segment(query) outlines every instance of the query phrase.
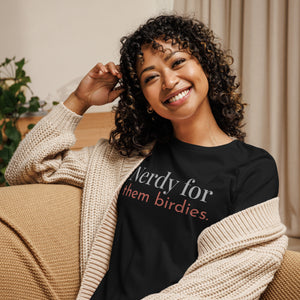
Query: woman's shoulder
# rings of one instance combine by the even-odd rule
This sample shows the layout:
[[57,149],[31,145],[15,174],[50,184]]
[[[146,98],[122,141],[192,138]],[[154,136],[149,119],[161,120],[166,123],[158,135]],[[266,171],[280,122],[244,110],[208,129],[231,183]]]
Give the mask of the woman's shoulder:
[[273,157],[266,149],[256,146],[255,145],[240,141],[239,140],[236,144],[236,152],[235,154],[239,156],[242,159],[248,162],[254,162],[252,161],[262,160],[271,161],[275,163],[275,159]]
[[239,211],[251,206],[273,198],[278,195],[279,183],[278,172],[275,160],[269,152],[263,148],[242,142],[239,143],[240,151],[242,154],[239,159],[239,163],[235,170],[236,180],[234,190],[234,199],[232,203],[232,208],[234,212]]
[[146,154],[151,152],[154,146],[154,143],[151,143],[145,146],[143,152],[144,150],[145,155],[143,156],[136,152],[131,153],[131,155],[123,155],[114,145],[110,143],[108,139],[104,138],[100,138],[102,139],[99,139],[95,147],[95,155],[96,155],[98,159],[106,159],[112,162],[121,161],[125,162],[124,163],[128,162],[128,163],[142,160],[148,155]]
[[266,150],[260,147],[250,144],[243,142],[239,142],[239,149],[240,155],[238,159],[239,161],[236,169],[236,173],[239,178],[239,182],[243,182],[245,180],[250,182],[249,178],[253,178],[253,185],[256,181],[256,183],[268,182],[272,179],[277,185],[278,181],[278,174],[277,165],[275,160],[271,154]]

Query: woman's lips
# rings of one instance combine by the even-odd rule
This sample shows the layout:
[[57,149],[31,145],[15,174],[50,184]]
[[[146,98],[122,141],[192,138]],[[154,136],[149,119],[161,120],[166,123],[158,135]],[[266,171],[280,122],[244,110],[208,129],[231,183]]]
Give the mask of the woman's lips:
[[164,103],[166,105],[176,106],[181,104],[187,99],[190,94],[191,90],[191,86],[190,88],[182,90],[182,91],[173,96],[168,98]]

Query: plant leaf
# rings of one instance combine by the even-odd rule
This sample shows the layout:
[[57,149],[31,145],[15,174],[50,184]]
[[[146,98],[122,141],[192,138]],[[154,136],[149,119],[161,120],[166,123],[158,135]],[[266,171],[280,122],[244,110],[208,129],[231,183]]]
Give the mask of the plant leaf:
[[10,91],[15,95],[20,89],[22,85],[21,83],[16,83],[14,84],[9,87],[9,91]]
[[31,80],[29,76],[21,76],[23,77],[16,78],[18,83],[22,85],[20,86],[27,86],[25,87],[30,88],[26,85],[31,82]]
[[0,185],[3,185],[5,181],[5,176],[4,178],[5,169],[4,172],[1,170],[0,171]]
[[36,125],[34,124],[30,124],[27,126],[28,130],[30,130]]
[[25,63],[25,58],[23,58],[19,61],[15,62],[15,65],[20,69],[22,69]]
[[19,101],[23,104],[26,102],[26,98],[23,92],[22,91],[18,93],[17,97]]
[[5,107],[3,110],[3,112],[5,115],[12,114],[14,112],[14,108],[10,107]]
[[19,68],[17,69],[16,70],[16,78],[19,79],[26,76],[26,75],[25,71]]
[[3,67],[10,63],[12,60],[15,60],[15,56],[11,59],[6,58],[4,62],[0,65],[0,67]]
[[40,109],[39,98],[37,97],[31,97],[30,101],[29,102],[29,110],[30,112],[34,112],[38,111],[39,107]]
[[17,100],[14,93],[13,93],[9,90],[5,90],[3,94],[4,104],[5,107],[9,107],[14,108],[18,101],[18,98]]
[[4,64],[7,65],[12,61],[12,59],[6,58]]
[[4,164],[7,165],[12,156],[13,152],[10,148],[6,147],[5,147],[1,150],[0,151],[0,159],[2,159]]
[[27,112],[28,110],[26,107],[22,106],[18,108],[18,114],[21,115]]
[[0,119],[1,121],[4,117],[3,108],[4,110],[5,106],[4,95],[2,95],[4,94],[0,95]]
[[21,135],[17,128],[13,126],[11,121],[9,121],[6,125],[4,132],[6,134],[7,138],[14,142],[14,144],[16,144],[18,145],[21,139]]

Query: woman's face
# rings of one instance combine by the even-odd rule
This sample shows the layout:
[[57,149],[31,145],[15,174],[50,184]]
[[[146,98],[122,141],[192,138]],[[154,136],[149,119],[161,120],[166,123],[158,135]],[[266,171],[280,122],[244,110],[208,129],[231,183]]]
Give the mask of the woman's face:
[[208,105],[208,99],[207,95],[209,86],[207,78],[200,64],[196,58],[191,55],[185,50],[179,50],[177,45],[172,46],[170,42],[159,41],[158,43],[162,45],[164,52],[160,50],[154,50],[151,45],[146,45],[142,46],[143,58],[143,62],[140,60],[137,61],[137,72],[142,91],[149,104],[156,113],[162,117],[171,120],[172,123],[182,120],[187,120],[193,117],[200,112],[204,102]]

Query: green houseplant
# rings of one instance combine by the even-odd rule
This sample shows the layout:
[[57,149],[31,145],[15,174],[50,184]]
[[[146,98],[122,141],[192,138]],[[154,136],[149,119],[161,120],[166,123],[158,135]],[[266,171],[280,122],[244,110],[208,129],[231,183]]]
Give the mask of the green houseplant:
[[[33,95],[32,91],[28,85],[31,81],[30,77],[28,76],[23,68],[25,64],[25,60],[24,58],[18,61],[13,57],[12,59],[6,58],[4,62],[0,64],[0,185],[4,185],[5,183],[4,173],[7,165],[18,145],[21,140],[21,134],[17,124],[18,119],[25,113],[38,111],[40,107],[39,98]],[[31,98],[27,100],[26,95],[27,90],[32,94]],[[27,127],[30,129],[35,125],[31,124]]]

